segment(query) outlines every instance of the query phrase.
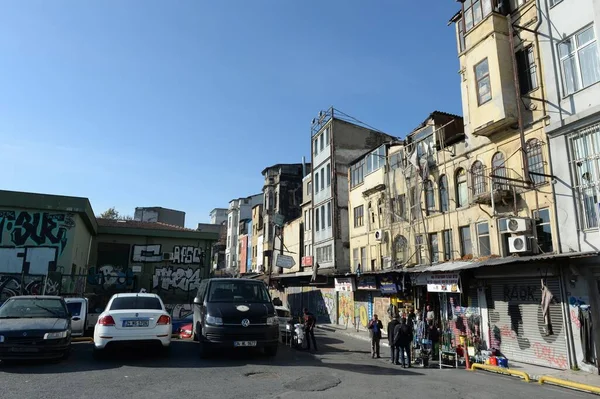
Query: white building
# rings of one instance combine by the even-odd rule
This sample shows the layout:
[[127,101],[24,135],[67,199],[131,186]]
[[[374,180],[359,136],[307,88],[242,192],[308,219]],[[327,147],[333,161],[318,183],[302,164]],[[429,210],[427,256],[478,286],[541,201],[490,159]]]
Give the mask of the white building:
[[262,204],[263,198],[262,193],[248,197],[236,199],[230,201],[227,213],[227,238],[225,256],[226,260],[225,261],[226,268],[237,269],[238,267],[239,255],[239,246],[238,242],[239,228],[240,221],[252,218],[252,208],[258,204]]
[[216,224],[220,225],[227,221],[228,208],[215,208],[209,213],[210,219],[210,224]]

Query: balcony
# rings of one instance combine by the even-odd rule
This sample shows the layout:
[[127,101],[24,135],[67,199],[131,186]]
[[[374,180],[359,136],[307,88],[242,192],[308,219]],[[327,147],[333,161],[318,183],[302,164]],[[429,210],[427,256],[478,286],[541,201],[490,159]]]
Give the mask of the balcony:
[[493,201],[494,204],[504,204],[515,199],[516,192],[516,188],[522,187],[524,183],[520,184],[517,182],[523,178],[513,170],[502,166],[494,168],[473,168],[469,171],[470,193],[471,203],[491,206]]

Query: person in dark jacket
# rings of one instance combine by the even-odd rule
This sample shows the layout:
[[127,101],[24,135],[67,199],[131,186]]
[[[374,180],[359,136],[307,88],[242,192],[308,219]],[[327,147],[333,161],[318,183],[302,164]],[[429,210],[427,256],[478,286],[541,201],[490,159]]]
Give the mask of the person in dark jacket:
[[383,323],[378,319],[378,315],[375,314],[370,322],[368,326],[369,331],[371,340],[371,350],[372,358],[380,358],[380,340],[382,335]]
[[304,316],[304,320],[305,338],[307,346],[307,350],[311,350],[311,339],[313,344],[314,350],[317,351],[317,347],[314,332],[314,328],[316,324],[316,319],[314,315],[306,308],[304,308],[303,311]]
[[391,363],[398,363],[399,361],[400,360],[396,357],[397,349],[396,351],[396,346],[394,344],[394,335],[395,327],[400,324],[397,316],[394,316],[390,322],[389,322],[387,327],[388,335],[388,342],[390,347],[391,357]]
[[408,326],[406,318],[402,318],[401,323],[395,327],[394,334],[394,343],[397,348],[396,357],[397,360],[399,356],[403,368],[411,367],[411,357],[410,346],[412,339],[413,333],[410,327]]

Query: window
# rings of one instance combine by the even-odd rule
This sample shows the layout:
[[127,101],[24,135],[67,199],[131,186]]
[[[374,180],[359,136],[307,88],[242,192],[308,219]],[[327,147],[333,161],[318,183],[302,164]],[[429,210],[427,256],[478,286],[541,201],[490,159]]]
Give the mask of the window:
[[325,145],[326,147],[330,145],[330,141],[329,128],[325,129],[323,135],[324,133],[325,139]]
[[505,162],[503,154],[498,152],[492,157],[492,181],[494,186],[494,190],[498,189],[507,191],[508,187],[506,183],[507,172],[505,166]]
[[405,237],[400,235],[394,239],[394,249],[395,261],[399,263],[405,263],[407,260],[408,241]]
[[325,229],[326,225],[326,221],[325,223],[326,218],[325,209],[325,205],[321,206],[321,228],[324,229]]
[[232,221],[232,217],[230,216],[229,215],[228,222],[228,228],[231,228]]
[[304,212],[304,221],[305,231],[307,231],[311,230],[311,212],[308,210]]
[[470,231],[470,227],[468,226],[464,226],[459,228],[460,236],[461,254],[463,257],[467,256],[472,255],[472,243]]
[[312,191],[312,182],[308,182],[307,185],[307,193],[311,193]]
[[464,11],[466,30],[468,31],[484,19],[488,15],[492,12],[492,0],[466,0],[464,3]]
[[544,177],[537,174],[544,174],[544,164],[542,154],[542,144],[539,140],[534,138],[527,141],[526,146],[526,151],[528,162],[529,172],[535,174],[531,174],[530,177],[531,181],[536,185],[544,183],[545,179]]
[[442,175],[439,180],[439,194],[440,208],[441,212],[447,212],[449,209],[449,200],[448,183],[446,175]]
[[352,252],[353,256],[353,260],[352,267],[353,265],[353,270],[355,270],[357,269],[360,262],[359,253],[359,248],[354,248]]
[[332,165],[328,164],[326,166],[327,185],[328,188],[331,184],[331,166]]
[[600,185],[599,173],[600,169],[600,123],[579,130],[569,136],[569,140],[571,157],[571,167],[574,177],[574,189],[578,202],[582,228],[585,230],[598,227],[597,202],[598,204],[598,189]]
[[438,235],[437,233],[433,233],[429,235],[429,243],[430,255],[431,263],[435,263],[439,262],[439,256],[438,239]]
[[316,194],[319,190],[319,172],[317,172],[319,171],[315,172],[315,192]]
[[456,172],[456,200],[458,209],[459,208],[467,206],[468,200],[467,179],[465,170],[461,168]]
[[478,196],[483,194],[486,192],[485,169],[483,165],[480,161],[475,161],[472,166],[471,170],[473,182],[473,196]]
[[327,203],[327,221],[328,227],[331,227],[332,223],[331,205],[331,202]]
[[427,213],[430,214],[430,212],[435,211],[434,189],[433,182],[429,180],[428,179],[425,183],[424,187],[425,191],[425,196]]
[[361,259],[361,263],[362,269],[363,271],[367,262],[366,253],[367,253],[366,248],[367,247],[362,247],[361,249],[360,247]]
[[366,158],[366,164],[367,174],[375,171],[384,166],[386,161],[386,152],[385,145],[383,145],[378,148],[369,154]]
[[568,95],[580,90],[600,81],[600,57],[598,53],[597,43],[594,31],[594,26],[592,25],[573,35],[558,45],[558,49],[561,65],[564,95]]
[[325,168],[323,168],[322,167],[320,176],[321,181],[320,190],[324,190],[325,186]]
[[404,194],[400,194],[402,195],[399,195],[397,200],[398,214],[402,219],[406,219],[406,195]]
[[319,208],[316,208],[315,211],[315,231],[319,231],[320,229],[320,225],[319,210],[320,212]]
[[411,216],[412,220],[416,220],[420,218],[421,215],[420,190],[416,190],[415,187],[411,187],[410,190],[410,197],[409,199],[411,207]]
[[404,166],[403,163],[403,151],[401,150],[389,156],[389,165],[391,170],[395,170]]
[[479,252],[479,256],[487,256],[491,255],[490,236],[489,229],[489,225],[486,221],[481,223],[477,224],[478,246]]
[[458,30],[458,34],[459,52],[463,52],[464,51],[466,47],[463,21],[462,19],[457,22]]
[[351,166],[351,187],[354,187],[362,183],[363,183],[364,179],[365,163],[365,159],[362,159],[362,160],[355,164]]
[[552,230],[550,222],[550,212],[548,208],[547,208],[534,211],[533,216],[535,220],[536,225],[537,239],[537,243],[539,248],[542,252],[547,253],[553,252],[552,235]]
[[319,139],[315,138],[314,145],[314,155],[317,155],[318,153],[318,140]]
[[517,66],[518,70],[520,91],[523,95],[528,93],[538,88],[535,60],[533,49],[533,45],[528,47],[516,53]]
[[423,245],[423,236],[421,235],[417,235],[415,236],[415,240],[416,260],[417,264],[423,264],[425,261],[425,259],[423,251],[424,250]]
[[488,59],[487,58],[475,66],[476,87],[477,91],[478,105],[482,105],[486,103],[491,100],[492,96],[491,91],[491,84],[490,80],[489,71]]
[[320,146],[320,151],[323,151],[324,149],[324,134],[322,134],[319,136]]
[[316,248],[316,254],[317,262],[320,263],[325,263],[332,262],[333,260],[333,254],[332,247],[333,246],[329,245],[328,246]]
[[443,238],[444,254],[444,261],[448,261],[453,259],[453,253],[452,234],[452,230],[444,230],[442,233]]
[[354,214],[354,226],[355,228],[360,227],[364,225],[364,207],[362,204],[361,206],[355,207],[353,212]]

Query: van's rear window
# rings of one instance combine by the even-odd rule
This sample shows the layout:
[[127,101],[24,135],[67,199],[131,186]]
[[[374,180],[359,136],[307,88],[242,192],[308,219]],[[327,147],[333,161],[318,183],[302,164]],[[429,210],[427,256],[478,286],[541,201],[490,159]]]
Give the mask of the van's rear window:
[[163,310],[160,302],[157,298],[151,297],[118,297],[113,300],[111,305],[110,310],[134,310],[138,309],[151,310]]

